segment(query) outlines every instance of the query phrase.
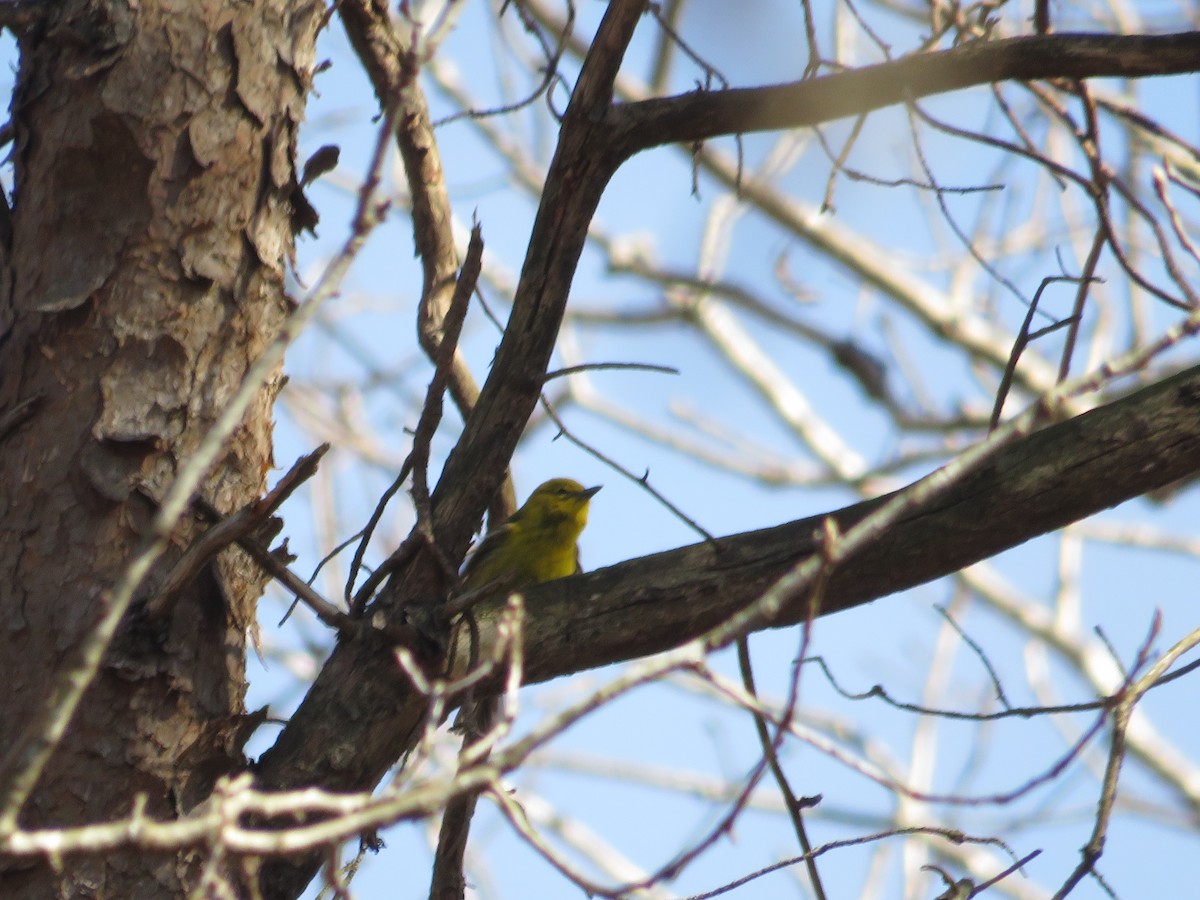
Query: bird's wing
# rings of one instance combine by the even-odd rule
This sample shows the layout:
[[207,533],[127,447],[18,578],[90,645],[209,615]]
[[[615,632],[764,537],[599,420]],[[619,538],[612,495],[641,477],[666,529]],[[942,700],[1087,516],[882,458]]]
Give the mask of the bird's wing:
[[466,587],[473,587],[471,583],[473,576],[486,575],[487,558],[492,555],[508,535],[514,530],[514,526],[509,521],[499,527],[488,532],[467,558],[461,574],[461,586]]

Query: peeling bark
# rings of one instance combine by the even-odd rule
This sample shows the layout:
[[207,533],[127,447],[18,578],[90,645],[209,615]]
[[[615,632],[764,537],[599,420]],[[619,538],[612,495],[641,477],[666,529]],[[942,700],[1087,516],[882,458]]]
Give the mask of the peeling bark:
[[[0,734],[17,735],[44,700],[68,650],[85,635],[179,465],[192,453],[253,360],[276,333],[289,309],[282,282],[294,235],[290,208],[295,138],[311,76],[321,4],[281,0],[265,4],[81,2],[66,3],[21,37],[21,67],[12,111],[17,134],[12,247],[4,279],[11,287],[11,327],[0,338],[0,411],[41,396],[38,411],[0,444],[0,677],[7,699],[0,707]],[[242,765],[245,638],[263,577],[245,557],[227,552],[177,599],[167,622],[153,626],[135,617],[123,630],[20,820],[31,827],[76,824],[126,814],[139,795],[152,815],[171,817],[202,803],[216,777]],[[0,863],[0,894],[6,897],[95,896],[163,898],[193,887],[201,856],[126,853],[66,861],[63,870]],[[260,494],[271,462],[270,414],[279,382],[266,386],[207,480],[203,496],[225,512]],[[184,548],[198,525],[181,523],[174,542]],[[148,596],[172,559],[143,586]]]

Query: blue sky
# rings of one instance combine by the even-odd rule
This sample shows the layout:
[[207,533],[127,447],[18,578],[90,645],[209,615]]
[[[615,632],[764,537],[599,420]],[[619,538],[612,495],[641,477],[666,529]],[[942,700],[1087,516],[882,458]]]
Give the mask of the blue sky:
[[[551,805],[644,869],[661,865],[719,819],[725,805],[597,771],[619,765],[706,782],[742,777],[759,753],[748,717],[685,680],[642,689],[567,731],[538,764],[512,778],[518,799]],[[996,707],[990,680],[977,656],[951,636],[937,606],[949,606],[962,629],[982,647],[1014,704],[1083,701],[1095,695],[1051,645],[1030,637],[956,581],[933,583],[816,623],[810,648],[851,692],[883,683],[898,699],[972,712]],[[297,384],[315,383],[327,397],[352,395],[365,442],[399,463],[429,371],[412,342],[420,280],[401,203],[374,237],[321,329],[295,347],[288,365]],[[885,357],[895,344],[907,347],[936,409],[988,410],[994,380],[837,265],[831,265],[748,207],[732,213],[721,274],[751,287],[789,313]],[[568,324],[568,361],[634,361],[676,366],[680,375],[602,371],[587,376],[593,389],[613,404],[689,438],[728,448],[743,440],[784,461],[813,462],[794,434],[708,343],[677,325],[639,329]],[[801,717],[911,774],[929,765],[931,790],[972,798],[1015,789],[1054,765],[1091,717],[1003,721],[982,729],[893,711],[877,700],[848,701],[810,667],[801,681]],[[1098,627],[1127,663],[1145,638],[1153,608],[1165,613],[1160,651],[1194,624],[1195,558],[1187,554],[1119,548],[1101,540],[1053,535],[1007,552],[988,565],[1030,607],[1062,616],[1074,601],[1085,644]],[[563,417],[573,433],[640,475],[713,534],[726,534],[798,518],[853,502],[859,494],[839,484],[765,484],[669,450],[582,408],[567,406]],[[692,271],[730,194],[703,174],[695,197],[687,155],[667,147],[636,158],[615,177],[596,218],[607,235],[669,267]],[[909,803],[913,817],[979,834],[1005,833],[1016,855],[1044,851],[1026,870],[1031,882],[1054,890],[1074,865],[1090,830],[1106,742],[1099,740],[1057,780],[1007,805]],[[519,496],[552,474],[603,484],[581,545],[585,567],[595,568],[697,540],[696,535],[642,490],[543,425],[530,431],[513,465]],[[321,42],[334,67],[320,77],[302,142],[307,151],[332,140],[342,146],[342,167],[310,192],[322,214],[321,239],[302,244],[300,271],[308,280],[340,236],[371,140],[374,105],[337,24]],[[751,316],[737,320],[824,419],[872,466],[932,439],[900,434],[822,352]],[[471,123],[455,123],[438,132],[460,223],[481,221],[493,279],[515,277],[534,210],[533,198],[508,183],[508,163],[487,151]],[[936,286],[950,285],[949,260],[964,254],[927,193],[842,180],[837,184],[835,218]],[[1164,816],[1118,816],[1100,869],[1120,896],[1177,896],[1195,834],[1180,826],[1178,803],[1137,764],[1129,764],[1121,786],[1165,807]],[[686,23],[688,44],[742,86],[798,76],[799,6],[759,0],[730,28],[715,5],[698,2]],[[391,474],[385,460],[336,442],[322,476],[287,522],[301,573],[332,543],[360,525]],[[985,209],[978,194],[947,197],[948,208],[965,226],[988,214],[1016,228],[1055,212],[1043,181],[973,146],[925,132],[922,147],[943,185],[997,184],[997,200]],[[897,800],[875,782],[799,740],[783,752],[796,791],[825,797],[808,824],[816,844],[885,829]],[[797,852],[787,819],[777,810],[751,810],[668,888],[677,897],[707,890]],[[572,897],[573,890],[484,803],[472,834],[479,896]],[[827,854],[820,867],[832,896],[934,896],[941,888],[904,879],[907,847],[894,840]],[[521,92],[521,73],[503,63],[481,6],[471,6],[443,51],[482,104]],[[428,831],[404,824],[387,832],[388,851],[368,860],[353,884],[359,896],[422,897],[431,854]],[[1015,294],[978,271],[971,276],[972,301],[1013,333],[1040,278],[1058,271],[1051,252],[1008,256],[996,263]],[[610,275],[604,254],[590,249],[580,263],[571,309],[654,309],[662,293],[635,278]],[[880,179],[912,174],[915,164],[904,112],[890,109],[870,118],[850,163]],[[1138,101],[1187,139],[1197,140],[1195,79],[1138,84]],[[1155,724],[1195,765],[1199,740],[1186,679],[1146,699]],[[1132,522],[1187,535],[1194,533],[1196,498],[1191,490],[1165,506],[1138,500],[1096,518],[1103,525]],[[781,696],[801,640],[796,628],[754,636],[755,669],[764,695]],[[518,731],[617,673],[601,670],[525,690]],[[776,179],[779,189],[814,207],[824,193],[830,165],[808,135],[798,135],[803,160]],[[327,646],[328,636],[302,613],[275,631],[281,599],[272,591],[261,617],[275,647]],[[284,715],[304,688],[277,660],[262,672],[253,661],[252,697]],[[962,127],[995,124],[986,90],[927,101],[923,108]],[[277,416],[280,465],[314,445],[322,429],[304,426],[285,403]],[[483,378],[499,336],[476,307],[462,344],[476,374]],[[496,123],[549,154],[554,134],[538,109]],[[799,867],[751,882],[730,896],[753,898],[798,894]],[[411,518],[401,497],[376,544],[380,555],[404,535]],[[641,26],[624,71],[640,77],[646,71],[654,28]],[[747,171],[753,171],[775,145],[775,135],[746,138]],[[770,273],[782,263],[811,299],[790,299]],[[1065,316],[1073,297],[1069,286],[1044,298],[1049,315]],[[902,466],[895,483],[912,480],[938,463],[938,457]],[[449,413],[434,449],[445,454],[460,423]],[[1103,269],[1119,310],[1122,274],[1107,259]],[[679,63],[673,89],[692,88],[699,71]],[[737,677],[733,656],[720,653],[711,664],[724,677]],[[584,4],[577,29],[586,34],[601,6]],[[1054,246],[1077,269],[1068,227]],[[1043,670],[1054,697],[1037,693],[1030,679]],[[1068,565],[1077,549],[1085,558],[1078,584]],[[837,147],[849,126],[837,122],[826,133]],[[1151,306],[1152,327],[1164,327],[1171,315]],[[1056,361],[1055,338],[1035,348]],[[490,304],[503,315],[503,298],[485,288]],[[431,84],[435,113],[449,108]],[[1186,346],[1174,354],[1180,365],[1196,353]],[[1087,882],[1073,896],[1102,895]],[[1105,324],[1089,317],[1084,336]],[[859,40],[860,63],[874,58]]]
[[[937,607],[948,607],[961,629],[982,648],[1014,705],[1090,700],[1095,694],[1049,635],[1036,640],[971,587],[999,580],[1017,610],[1058,623],[1064,645],[1085,646],[1098,672],[1113,664],[1096,653],[1098,628],[1125,664],[1145,640],[1154,609],[1163,613],[1159,652],[1195,626],[1195,550],[1138,549],[1108,541],[1101,530],[1125,524],[1190,538],[1200,511],[1194,488],[1163,505],[1140,499],[1096,517],[1092,529],[1038,539],[1001,555],[969,578],[932,583],[815,623],[806,652],[822,658],[848,692],[883,684],[897,699],[973,712],[995,708],[993,685],[978,656],[955,637]],[[1026,870],[1031,884],[1054,889],[1074,866],[1091,829],[1106,741],[1101,738],[1057,780],[1010,804],[905,802],[820,747],[827,741],[917,780],[926,769],[931,792],[977,798],[1011,790],[1047,771],[1092,719],[1088,714],[977,726],[926,718],[840,695],[812,665],[801,678],[800,721],[822,739],[787,742],[782,761],[798,793],[824,797],[807,826],[815,844],[884,830],[898,807],[911,820],[1006,836],[1015,855],[1044,851]],[[765,298],[775,310],[888,360],[889,384],[911,408],[987,414],[998,373],[967,358],[844,266],[831,263],[703,172],[694,196],[688,153],[663,147],[630,161],[613,180],[597,216],[598,229],[626,258],[635,252],[668,269],[727,278]],[[362,524],[403,458],[430,370],[415,343],[415,309],[421,283],[402,197],[403,177],[394,159],[387,173],[397,201],[317,326],[293,348],[286,364],[292,380],[277,411],[277,459],[282,468],[323,439],[335,443],[320,475],[285,507],[286,529],[301,575]],[[653,870],[713,826],[728,803],[699,796],[700,788],[743,777],[759,756],[750,718],[689,677],[637,690],[570,729],[511,783],[532,816],[552,810],[609,848],[606,858]],[[1079,266],[1080,199],[993,152],[922,129],[921,149],[943,185],[996,185],[996,191],[946,196],[956,223],[1013,243],[1036,223],[1050,236],[1043,247],[997,253],[994,267],[1015,290],[962,262],[966,252],[927,191],[838,179],[829,226],[848,227],[873,254],[963,303],[1012,337],[1042,277]],[[811,448],[708,338],[678,323],[635,328],[568,320],[556,364],[615,361],[675,366],[679,375],[615,370],[585,376],[594,397],[720,456],[820,470]],[[808,516],[856,501],[861,493],[829,478],[773,484],[672,449],[576,402],[562,409],[571,432],[650,483],[707,531],[723,535]],[[884,466],[906,451],[929,450],[878,478],[896,487],[927,472],[977,433],[905,433],[834,364],[825,349],[745,311],[717,304],[795,392],[869,466]],[[697,535],[641,488],[542,424],[530,430],[513,463],[519,497],[550,475],[601,485],[581,547],[589,570],[695,541]],[[301,158],[331,141],[341,146],[341,167],[309,190],[322,218],[318,237],[299,246],[297,276],[309,285],[343,237],[373,140],[375,103],[337,21],[322,36],[319,55],[334,64],[319,76],[301,141]],[[463,121],[439,129],[440,147],[460,226],[479,220],[487,246],[484,295],[501,319],[508,309],[499,285],[516,278],[536,200],[511,182],[510,163],[489,149],[476,124]],[[1176,794],[1139,763],[1128,764],[1121,794],[1147,808],[1115,818],[1100,868],[1119,897],[1183,897],[1197,840]],[[804,65],[801,4],[770,0],[741,3],[734,22],[726,4],[697,0],[680,27],[690,48],[740,87],[796,79]],[[331,638],[303,609],[279,628],[287,598],[273,587],[260,608],[268,663],[250,658],[250,705],[285,717],[300,699]],[[733,829],[667,887],[673,897],[706,891],[798,852],[790,826],[768,784]],[[577,893],[485,803],[472,833],[476,896],[569,897]],[[493,11],[473,2],[441,53],[480,105],[521,96],[529,80],[510,48],[531,49],[511,26],[506,45],[495,37]],[[934,897],[941,888],[909,871],[920,846],[894,838],[826,854],[819,864],[831,897]],[[424,826],[401,825],[386,831],[387,851],[367,860],[352,886],[358,897],[425,897],[431,836]],[[661,311],[664,292],[643,280],[609,272],[611,256],[594,246],[581,259],[570,311]],[[878,178],[918,177],[919,165],[903,110],[886,110],[868,119],[849,164]],[[1195,77],[1096,86],[1128,97],[1192,144],[1200,140]],[[1120,350],[1132,335],[1128,281],[1108,257],[1099,270],[1106,280],[1083,322],[1083,341]],[[1200,765],[1200,739],[1190,678],[1147,696],[1149,720],[1190,766]],[[811,133],[795,134],[795,159],[771,177],[776,190],[809,208],[821,204],[831,167]],[[751,643],[761,693],[778,699],[785,692],[802,636],[794,627],[755,635]],[[518,733],[623,671],[615,667],[523,690]],[[540,99],[528,110],[490,122],[547,164],[555,127]],[[963,127],[997,128],[990,92],[978,89],[923,102],[927,112]],[[462,350],[482,381],[499,338],[497,328],[476,305],[469,318]],[[729,897],[803,896],[799,866],[750,882]],[[406,535],[412,516],[402,493],[383,522],[372,551],[376,561]],[[654,23],[640,25],[623,72],[643,79],[656,42]],[[878,49],[843,16],[844,58],[859,65],[878,60]],[[873,11],[872,22],[898,53],[910,46],[917,27]],[[778,135],[748,136],[742,146],[749,174],[780,149]],[[1183,27],[1165,3],[1136,5],[1149,30]],[[704,73],[677,59],[670,90],[693,90]],[[449,411],[434,445],[436,465],[452,445],[460,423]],[[1045,297],[1047,316],[1066,316],[1074,291],[1067,285]],[[576,32],[589,35],[603,6],[591,0],[580,5]],[[1145,303],[1145,326],[1155,334],[1177,314]],[[330,597],[339,597],[344,558],[316,583]],[[736,661],[724,652],[710,662],[718,676],[736,679]],[[431,80],[426,86],[436,116],[454,109]],[[1128,161],[1116,132],[1104,136],[1111,161]],[[1030,349],[1057,363],[1059,334]],[[1026,3],[1004,12],[1005,28],[1022,28]],[[850,131],[845,121],[824,130],[837,148]],[[1197,359],[1187,344],[1166,359],[1177,366]],[[251,743],[260,754],[275,735],[268,726]],[[736,143],[723,138],[710,146],[732,157]],[[1103,895],[1087,881],[1072,896]],[[818,22],[826,47],[833,22]],[[690,788],[661,785],[668,773]]]

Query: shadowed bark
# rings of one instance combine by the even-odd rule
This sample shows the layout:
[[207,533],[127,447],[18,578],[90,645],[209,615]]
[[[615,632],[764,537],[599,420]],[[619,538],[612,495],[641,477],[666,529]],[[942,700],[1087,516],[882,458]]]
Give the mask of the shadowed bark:
[[[0,410],[37,397],[37,411],[0,441],[0,682],[6,686],[0,721],[6,753],[45,702],[140,540],[162,494],[289,311],[282,278],[292,247],[293,152],[311,69],[321,4],[289,1],[264,4],[65,3],[23,33],[14,115],[16,177],[11,249],[2,278],[9,311],[0,348]],[[68,825],[125,815],[140,796],[148,814],[168,818],[205,801],[215,778],[243,766],[245,633],[252,625],[264,576],[238,551],[224,553],[177,598],[162,621],[146,622],[135,614],[119,635],[19,821],[28,826]],[[66,859],[57,872],[44,864],[0,862],[0,893],[7,898],[67,896],[178,897],[195,884],[206,854],[161,855],[123,852]],[[260,495],[271,460],[271,412],[278,381],[264,388],[203,487],[204,498],[226,513]],[[8,754],[0,774],[1,784],[28,761]],[[191,520],[179,526],[175,545],[185,548],[197,528]],[[142,585],[147,597],[177,552]]]

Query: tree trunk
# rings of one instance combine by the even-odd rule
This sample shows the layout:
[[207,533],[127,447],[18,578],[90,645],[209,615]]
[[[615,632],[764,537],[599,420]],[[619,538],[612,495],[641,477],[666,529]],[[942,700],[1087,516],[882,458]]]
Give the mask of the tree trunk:
[[[295,136],[310,82],[322,4],[289,0],[249,3],[72,1],[48,9],[47,19],[22,35],[20,73],[12,112],[15,131],[15,198],[0,291],[0,415],[32,400],[32,415],[0,431],[0,731],[5,752],[43,705],[71,652],[88,633],[168,486],[289,312],[282,279],[292,249]],[[153,817],[173,817],[204,801],[217,777],[242,765],[245,636],[263,583],[260,573],[239,551],[226,551],[173,600],[164,616],[152,621],[135,606],[20,818],[24,826],[72,825],[122,816],[140,799]],[[0,894],[6,898],[66,896],[167,897],[195,886],[202,855],[121,854],[66,858],[60,871],[40,863],[0,861]],[[271,460],[271,407],[280,382],[265,386],[202,485],[203,497],[226,513],[260,495]],[[191,516],[176,529],[174,547],[144,581],[138,598],[146,599],[199,528]]]

